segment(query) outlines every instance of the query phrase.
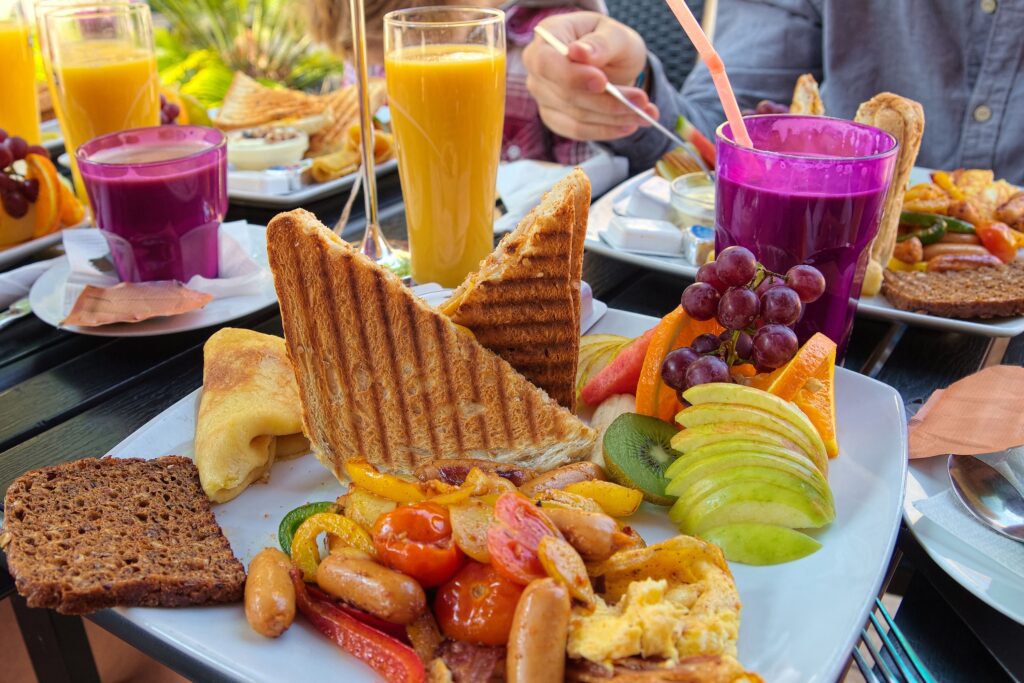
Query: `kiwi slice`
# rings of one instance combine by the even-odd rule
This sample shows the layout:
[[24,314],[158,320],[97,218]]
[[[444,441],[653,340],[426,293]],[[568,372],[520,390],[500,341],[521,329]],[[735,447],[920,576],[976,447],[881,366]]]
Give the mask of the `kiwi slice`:
[[674,503],[675,498],[664,493],[669,481],[664,475],[666,468],[682,454],[669,447],[671,439],[678,432],[677,428],[657,418],[631,413],[623,413],[608,426],[603,438],[603,448],[606,471],[610,478],[617,483],[641,491],[648,502],[666,506]]

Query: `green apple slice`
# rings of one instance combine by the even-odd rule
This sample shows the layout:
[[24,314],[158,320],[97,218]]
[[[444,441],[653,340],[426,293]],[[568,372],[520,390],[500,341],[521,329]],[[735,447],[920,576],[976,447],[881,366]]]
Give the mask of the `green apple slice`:
[[740,404],[712,403],[690,406],[677,414],[676,421],[686,428],[722,422],[740,422],[750,424],[781,433],[788,439],[799,445],[804,451],[820,460],[827,459],[826,447],[815,430],[813,440],[795,424],[782,419],[778,415],[759,408]]
[[798,494],[816,507],[834,515],[834,506],[830,492],[824,494],[808,480],[782,470],[755,466],[742,466],[718,471],[703,478],[696,478],[681,476],[671,481],[665,492],[685,501],[691,501],[691,507],[697,506],[699,502],[718,491],[742,484],[765,483]]
[[826,525],[834,519],[834,510],[822,505],[814,498],[763,481],[744,481],[723,487],[696,501],[679,498],[669,511],[669,516],[684,534],[696,535],[706,529],[727,524],[746,522],[755,522],[795,528],[814,528]]
[[671,447],[684,454],[714,444],[739,440],[747,442],[753,442],[804,454],[823,475],[827,475],[827,458],[822,451],[806,452],[797,444],[778,432],[748,423],[736,422],[723,422],[715,424],[706,424],[682,430],[672,439]]
[[702,538],[720,547],[729,561],[752,565],[769,565],[785,563],[806,557],[821,548],[821,543],[807,535],[789,528],[759,523],[734,523],[708,529],[701,534]]
[[722,472],[731,472],[739,469],[777,471],[798,479],[812,488],[827,501],[832,501],[832,496],[828,484],[817,469],[809,463],[800,463],[793,460],[755,451],[740,451],[721,455],[694,457],[684,456],[687,466],[678,470],[665,490],[666,494],[676,496],[693,495],[691,488],[696,483],[708,480]]
[[665,471],[665,475],[668,479],[672,479],[693,462],[700,458],[752,452],[781,458],[820,473],[815,462],[800,450],[793,450],[762,442],[754,442],[741,439],[733,439],[709,443],[686,453],[671,464]]
[[808,439],[824,452],[824,444],[817,430],[804,413],[794,404],[765,391],[737,384],[725,383],[711,383],[692,387],[684,393],[684,399],[693,406],[709,403],[718,403],[737,404],[756,408],[775,415],[792,424],[805,434]]

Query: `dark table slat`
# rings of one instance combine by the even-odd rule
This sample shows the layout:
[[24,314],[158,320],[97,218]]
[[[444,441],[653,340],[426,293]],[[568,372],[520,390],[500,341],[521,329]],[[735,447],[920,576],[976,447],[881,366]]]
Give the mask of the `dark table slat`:
[[90,349],[110,341],[61,331],[48,325],[34,316],[28,316],[9,325],[0,332],[0,378],[4,378],[4,373],[9,365],[22,359],[52,352],[63,354],[65,358],[71,358],[85,350]]
[[[125,386],[150,374],[159,374],[164,366],[180,354],[201,346],[216,328],[207,328],[184,333],[155,337],[116,339],[74,357],[46,372],[33,376],[0,394],[0,445],[0,452],[58,423],[95,405],[112,393],[123,390]],[[10,375],[24,375],[34,370],[39,353],[16,363],[0,372],[0,378]],[[271,306],[233,323],[245,327],[258,324],[277,314],[277,306]]]

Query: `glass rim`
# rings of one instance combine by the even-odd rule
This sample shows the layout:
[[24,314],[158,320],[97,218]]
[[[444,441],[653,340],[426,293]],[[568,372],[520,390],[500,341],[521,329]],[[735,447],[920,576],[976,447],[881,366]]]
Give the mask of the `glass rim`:
[[779,113],[781,114],[763,114],[743,116],[744,121],[760,119],[807,119],[832,122],[847,126],[865,129],[878,132],[888,138],[892,146],[882,151],[869,154],[847,156],[833,155],[824,156],[812,154],[788,152],[782,152],[745,147],[734,140],[724,135],[724,128],[729,125],[728,121],[721,123],[715,130],[715,138],[724,144],[742,152],[783,159],[791,159],[803,161],[848,162],[880,159],[893,155],[898,151],[899,145],[898,140],[891,134],[877,127],[845,119],[833,117],[816,115]]
[[42,3],[44,10],[40,15],[48,25],[51,19],[65,19],[71,17],[75,18],[79,17],[90,18],[116,16],[127,14],[152,13],[147,2],[133,2],[122,0],[107,3],[85,2],[78,4],[59,4],[47,5]]
[[[406,28],[436,28],[440,27],[453,28],[477,26],[484,26],[500,22],[504,23],[505,13],[502,9],[465,6],[442,6],[434,6],[418,7],[393,10],[385,14],[383,18],[384,25]],[[439,14],[443,12],[450,13],[461,12],[478,14],[476,18],[449,20],[442,21],[438,20],[410,19],[405,17],[415,14]]]
[[[75,159],[80,163],[107,168],[148,168],[177,163],[198,158],[216,150],[226,148],[227,142],[227,137],[224,132],[212,127],[189,124],[183,125],[165,126],[161,125],[141,127],[112,132],[91,139],[80,145],[75,152]],[[210,146],[182,156],[153,161],[137,162],[111,162],[99,161],[86,157],[85,147],[113,138],[134,133],[167,129],[174,130],[190,130],[213,131],[219,134],[220,138],[216,143],[211,143]],[[107,147],[107,150],[115,147]],[[122,144],[117,147],[126,146]]]

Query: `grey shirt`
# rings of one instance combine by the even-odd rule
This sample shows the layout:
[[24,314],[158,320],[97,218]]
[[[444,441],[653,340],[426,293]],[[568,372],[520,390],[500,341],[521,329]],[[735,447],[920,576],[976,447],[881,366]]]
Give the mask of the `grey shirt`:
[[[884,90],[918,100],[924,106],[926,125],[918,165],[936,168],[989,168],[1016,184],[1024,183],[1024,0],[720,0],[715,44],[724,62],[741,108],[753,108],[762,98],[788,104],[798,75],[809,72],[818,79],[827,115],[852,119],[859,104]],[[724,116],[708,70],[701,64],[692,72],[679,93],[669,84],[656,57],[651,56],[651,97],[660,110],[662,122],[673,127],[679,113],[685,116],[710,138]],[[671,145],[654,130],[642,129],[632,136],[609,144],[618,153],[627,156],[634,171],[649,168]]]

